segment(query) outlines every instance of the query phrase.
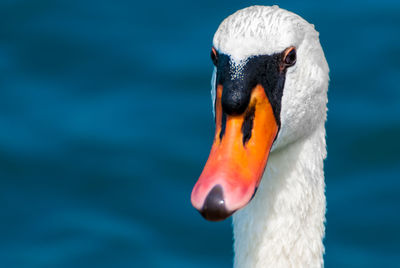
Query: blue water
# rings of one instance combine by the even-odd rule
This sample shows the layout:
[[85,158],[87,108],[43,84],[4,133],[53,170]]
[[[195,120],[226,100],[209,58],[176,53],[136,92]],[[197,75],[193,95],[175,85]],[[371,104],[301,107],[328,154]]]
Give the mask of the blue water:
[[[209,57],[212,37],[222,19],[236,10],[251,4],[240,1],[141,1],[4,1],[0,1],[0,250],[0,267],[231,267],[233,258],[230,220],[220,223],[208,223],[190,205],[190,193],[208,155],[213,134],[213,123],[209,90],[209,83],[212,66]],[[327,130],[328,156],[325,169],[328,200],[325,267],[399,267],[400,253],[400,86],[400,1],[364,1],[319,3],[312,1],[279,1],[280,6],[299,14],[316,26],[331,69]]]

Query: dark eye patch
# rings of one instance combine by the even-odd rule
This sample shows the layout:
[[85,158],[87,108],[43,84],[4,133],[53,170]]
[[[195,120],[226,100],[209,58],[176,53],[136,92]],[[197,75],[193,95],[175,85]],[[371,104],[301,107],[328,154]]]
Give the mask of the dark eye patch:
[[[240,67],[238,74],[237,67],[228,54],[219,53],[213,48],[211,56],[216,65],[217,69],[216,83],[215,87],[222,86],[223,89],[221,102],[223,113],[226,113],[226,116],[241,114],[246,111],[249,104],[250,96],[253,88],[257,85],[261,85],[264,89],[270,103],[272,107],[275,119],[280,128],[280,121],[281,101],[283,94],[287,67],[291,64],[295,64],[296,58],[296,52],[294,47],[290,47],[283,52],[270,55],[260,55],[251,57],[247,59],[245,64]],[[251,121],[250,116],[247,123],[243,126],[244,136],[244,143],[247,142],[248,137],[252,133],[248,131]]]

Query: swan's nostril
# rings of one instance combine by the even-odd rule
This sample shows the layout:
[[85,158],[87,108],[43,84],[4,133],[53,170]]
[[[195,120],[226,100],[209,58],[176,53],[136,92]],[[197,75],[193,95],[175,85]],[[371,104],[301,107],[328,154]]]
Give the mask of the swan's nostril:
[[213,188],[208,194],[204,203],[203,207],[200,212],[205,219],[212,221],[220,221],[225,219],[230,216],[233,212],[228,212],[225,206],[225,201],[223,197],[223,191],[221,185],[217,185],[213,187]]

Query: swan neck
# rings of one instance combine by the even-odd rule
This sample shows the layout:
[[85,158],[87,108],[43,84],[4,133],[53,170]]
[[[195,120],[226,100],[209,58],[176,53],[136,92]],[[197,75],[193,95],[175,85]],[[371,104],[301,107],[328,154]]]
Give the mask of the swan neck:
[[323,168],[323,160],[326,156],[325,141],[325,130],[323,125],[310,136],[271,153],[268,163],[256,196],[245,208],[233,215],[235,262],[235,268],[254,267],[323,267],[323,259],[324,247],[322,241],[325,230],[324,226],[326,202],[324,192],[325,186]]

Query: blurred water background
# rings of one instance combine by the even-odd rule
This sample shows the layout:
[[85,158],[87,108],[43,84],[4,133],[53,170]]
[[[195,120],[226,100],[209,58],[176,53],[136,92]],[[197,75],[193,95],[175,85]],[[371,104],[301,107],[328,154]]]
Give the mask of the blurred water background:
[[325,267],[399,267],[400,256],[400,87],[400,2],[392,0],[315,2],[311,1],[248,2],[240,1],[48,1],[2,1],[0,5],[0,197],[1,201],[0,240],[0,267],[231,267],[233,258],[231,221],[212,223],[204,221],[190,205],[190,192],[202,169],[208,155],[214,131],[209,91],[212,66],[209,56],[213,34],[222,20],[236,10],[255,3],[267,5],[277,4],[300,15],[316,26],[331,70],[327,129],[328,155],[325,168],[328,204]]

